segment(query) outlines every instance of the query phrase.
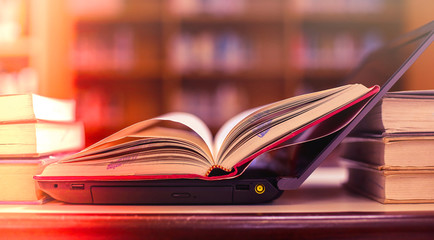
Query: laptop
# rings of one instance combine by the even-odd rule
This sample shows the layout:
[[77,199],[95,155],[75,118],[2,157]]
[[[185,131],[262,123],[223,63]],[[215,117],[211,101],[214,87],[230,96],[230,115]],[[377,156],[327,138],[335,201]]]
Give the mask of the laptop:
[[[323,138],[297,145],[284,151],[291,151],[292,161],[288,163],[278,161],[261,164],[261,156],[256,159],[242,175],[237,178],[217,181],[208,181],[197,179],[178,179],[156,180],[126,181],[85,181],[61,180],[45,180],[36,178],[41,190],[58,200],[70,203],[93,204],[253,204],[269,202],[279,197],[284,190],[296,190],[330,154],[367,114],[397,82],[428,46],[434,41],[434,22],[430,22],[422,27],[402,36],[372,53],[351,73],[344,83],[361,83],[368,87],[376,85],[381,87],[379,92],[372,98],[354,109],[357,114],[345,127]],[[333,118],[344,118],[347,116],[339,114]]]

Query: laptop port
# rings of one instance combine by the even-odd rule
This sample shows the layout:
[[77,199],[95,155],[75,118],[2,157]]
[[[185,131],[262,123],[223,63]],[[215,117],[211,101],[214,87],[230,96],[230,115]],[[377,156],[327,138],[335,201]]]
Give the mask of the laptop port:
[[85,186],[84,188],[84,184],[71,184],[70,188],[72,189],[70,190],[84,190]]
[[191,196],[191,194],[189,193],[173,193],[170,195],[174,198],[190,198]]
[[250,185],[244,184],[240,184],[235,186],[236,190],[250,190]]

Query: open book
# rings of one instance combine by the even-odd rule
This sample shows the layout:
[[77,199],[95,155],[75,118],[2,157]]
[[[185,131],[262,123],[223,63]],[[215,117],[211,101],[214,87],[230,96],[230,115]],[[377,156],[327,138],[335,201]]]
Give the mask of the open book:
[[223,125],[214,138],[205,124],[195,116],[184,113],[171,113],[155,118],[134,124],[98,142],[76,154],[72,155],[46,167],[43,173],[37,177],[55,179],[56,177],[78,179],[108,180],[121,178],[133,180],[139,179],[194,178],[209,179],[224,179],[240,175],[253,159],[263,153],[280,146],[288,140],[357,103],[370,98],[379,90],[378,86],[371,88],[358,84],[352,84],[286,99],[257,108],[246,111],[231,119]]

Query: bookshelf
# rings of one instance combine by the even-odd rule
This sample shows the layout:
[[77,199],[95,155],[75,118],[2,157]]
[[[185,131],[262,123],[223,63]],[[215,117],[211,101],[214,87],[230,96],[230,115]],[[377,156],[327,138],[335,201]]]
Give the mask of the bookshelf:
[[0,94],[6,94],[35,92],[45,96],[61,98],[70,98],[74,97],[74,88],[72,84],[72,78],[68,55],[70,49],[69,44],[72,32],[71,23],[68,19],[66,1],[32,0],[5,0],[0,2]]
[[71,53],[74,83],[78,104],[78,115],[85,120],[88,135],[94,136],[90,143],[132,123],[171,111],[186,111],[197,115],[207,122],[214,132],[230,117],[244,110],[298,94],[335,86],[361,58],[365,53],[402,32],[404,19],[400,17],[405,7],[404,0],[357,1],[343,0],[338,1],[298,0],[248,0],[226,1],[208,0],[166,1],[112,0],[102,9],[98,3],[87,4],[84,0],[71,1],[69,8],[74,20],[73,30],[74,34]]
[[0,11],[0,38],[0,92],[4,93],[22,91],[27,83],[23,77],[28,71],[30,49],[29,48],[30,38],[29,34],[28,3],[25,1],[12,1],[10,0],[1,2]]

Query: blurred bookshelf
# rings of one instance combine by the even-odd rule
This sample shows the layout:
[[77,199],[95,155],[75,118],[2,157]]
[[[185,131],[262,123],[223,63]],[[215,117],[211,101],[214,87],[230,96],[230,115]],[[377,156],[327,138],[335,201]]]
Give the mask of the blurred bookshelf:
[[[20,75],[33,74],[39,79],[37,84],[39,93],[50,96],[73,97],[77,98],[77,116],[85,122],[87,139],[89,144],[133,123],[173,111],[185,111],[199,116],[215,131],[229,118],[244,110],[295,95],[335,86],[363,57],[366,53],[392,38],[424,23],[408,27],[409,18],[415,18],[418,14],[409,14],[407,8],[409,0],[222,0],[69,0],[50,2],[43,0],[44,4],[33,4],[34,0],[18,0],[25,5],[19,8],[18,21],[22,29],[20,34],[11,42],[0,44],[0,82],[4,74]],[[47,61],[40,55],[51,50],[54,46],[60,54],[41,67],[40,61]],[[51,10],[51,16],[46,21],[42,31],[33,20],[41,17],[47,10]],[[55,69],[63,67],[58,75],[48,74],[46,69]],[[44,39],[61,39],[61,45]],[[67,20],[53,21],[59,15]],[[0,34],[3,29],[0,20]],[[59,31],[48,31],[55,28]]]
[[69,71],[68,56],[69,48],[68,41],[72,39],[70,33],[73,31],[66,19],[66,10],[65,1],[34,0],[2,0],[0,3],[0,94],[11,94],[32,92],[51,97],[66,98],[70,98],[74,97],[74,89],[72,83],[72,79]]
[[30,60],[30,48],[29,48],[31,37],[29,34],[29,21],[28,2],[23,0],[19,1],[6,0],[1,2],[0,11],[0,87],[0,94],[14,93],[16,92],[36,90],[35,82],[37,80],[30,76],[32,71],[29,64]]
[[403,31],[403,23],[400,17],[405,8],[400,0],[360,1],[342,0],[338,1],[298,0],[240,0],[232,1],[210,0],[152,0],[148,1],[132,0],[111,0],[105,10],[99,11],[102,5],[95,3],[88,6],[86,1],[71,1],[75,22],[74,29],[75,33],[72,54],[78,105],[78,116],[85,120],[88,133],[96,140],[132,123],[172,111],[183,111],[192,113],[203,119],[214,132],[228,119],[243,110],[302,93],[335,86],[365,54]]

